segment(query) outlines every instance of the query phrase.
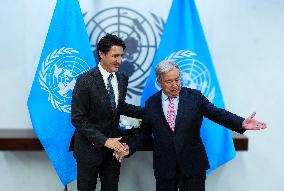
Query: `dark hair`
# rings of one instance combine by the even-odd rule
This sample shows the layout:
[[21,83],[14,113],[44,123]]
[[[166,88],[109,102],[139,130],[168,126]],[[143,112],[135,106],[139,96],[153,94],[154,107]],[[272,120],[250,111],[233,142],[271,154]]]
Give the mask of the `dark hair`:
[[123,48],[124,51],[126,47],[126,46],[122,39],[115,35],[107,33],[104,37],[101,38],[97,45],[97,54],[100,61],[101,59],[99,53],[100,52],[105,53],[109,52],[112,46],[119,46]]

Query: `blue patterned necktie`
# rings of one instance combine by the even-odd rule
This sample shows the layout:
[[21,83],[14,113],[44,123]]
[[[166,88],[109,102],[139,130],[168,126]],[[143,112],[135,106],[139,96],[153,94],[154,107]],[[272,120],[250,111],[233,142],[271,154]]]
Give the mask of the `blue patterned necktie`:
[[111,82],[112,78],[114,77],[113,74],[110,74],[107,80],[108,80],[107,88],[109,99],[110,97],[110,100],[113,112],[116,108],[116,105],[114,92]]

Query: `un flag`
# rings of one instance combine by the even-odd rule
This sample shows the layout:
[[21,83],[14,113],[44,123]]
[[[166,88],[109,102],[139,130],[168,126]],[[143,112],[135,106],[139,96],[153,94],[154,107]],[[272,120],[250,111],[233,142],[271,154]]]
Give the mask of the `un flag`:
[[28,101],[28,107],[32,124],[35,131],[55,169],[62,183],[66,185],[76,179],[76,162],[71,153],[68,152],[69,143],[74,131],[74,127],[70,123],[71,99],[72,91],[76,81],[76,77],[81,73],[95,66],[94,58],[92,53],[80,7],[78,0],[57,0],[53,15],[37,69],[33,82]]
[[[155,77],[155,68],[157,64],[163,60],[171,60],[176,62],[179,66],[181,70],[181,76],[182,86],[200,90],[209,100],[219,107],[224,107],[223,99],[214,68],[207,45],[206,41],[195,4],[193,0],[173,0],[172,6],[167,20],[159,47],[155,56],[151,72],[147,80],[146,85],[141,100],[141,105],[144,105],[145,101],[150,96],[159,90]],[[211,168],[206,172],[208,173],[233,158],[236,154],[232,138],[231,131],[205,118],[203,121],[201,132],[202,139],[205,145]]]

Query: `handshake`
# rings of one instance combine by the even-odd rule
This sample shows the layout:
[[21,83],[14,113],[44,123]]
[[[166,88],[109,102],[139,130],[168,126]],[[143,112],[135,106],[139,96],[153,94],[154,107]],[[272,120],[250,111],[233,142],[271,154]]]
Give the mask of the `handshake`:
[[122,144],[125,148],[125,150],[123,151],[114,151],[113,156],[115,156],[118,161],[121,162],[123,158],[129,154],[129,147],[126,143],[122,143]]
[[129,147],[126,143],[122,143],[119,141],[123,138],[121,137],[119,138],[108,138],[105,143],[105,146],[113,150],[114,150],[113,156],[115,156],[117,160],[119,160],[120,163],[124,157],[129,154]]

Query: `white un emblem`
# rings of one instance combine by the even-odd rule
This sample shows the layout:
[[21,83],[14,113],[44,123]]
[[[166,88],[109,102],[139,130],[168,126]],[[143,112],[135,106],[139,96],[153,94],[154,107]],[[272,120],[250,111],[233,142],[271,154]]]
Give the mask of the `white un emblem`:
[[[165,60],[170,60],[175,62],[179,66],[181,73],[180,75],[182,87],[186,87],[199,90],[212,102],[215,96],[215,88],[212,84],[212,82],[210,72],[206,66],[201,62],[200,61],[193,58],[196,54],[188,50],[180,50],[180,51],[172,53],[172,54],[168,56]],[[156,87],[158,87],[157,83],[156,82]]]
[[52,105],[56,109],[62,112],[71,113],[71,107],[70,105],[72,96],[72,92],[74,88],[76,81],[77,76],[82,73],[90,69],[89,65],[85,61],[78,57],[79,51],[72,48],[67,48],[63,47],[55,50],[49,54],[43,62],[41,69],[39,73],[39,81],[41,85],[41,89],[45,90],[48,94],[48,100]]
[[115,34],[121,38],[126,43],[126,48],[124,51],[124,58],[119,70],[125,72],[129,77],[129,83],[127,96],[134,101],[140,97],[144,89],[145,83],[146,80],[152,65],[152,61],[156,51],[157,45],[157,34],[162,34],[164,24],[164,20],[151,13],[153,24],[142,14],[132,9],[125,7],[112,7],[98,12],[86,21],[87,30],[91,31],[89,37],[94,53],[96,52],[96,45],[103,36],[107,33]]

